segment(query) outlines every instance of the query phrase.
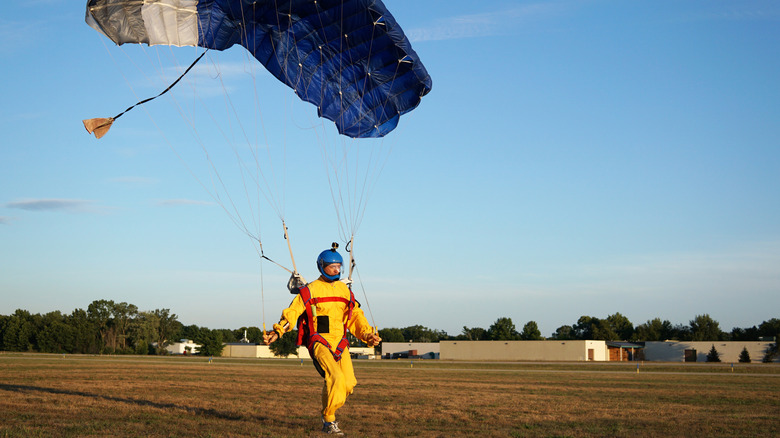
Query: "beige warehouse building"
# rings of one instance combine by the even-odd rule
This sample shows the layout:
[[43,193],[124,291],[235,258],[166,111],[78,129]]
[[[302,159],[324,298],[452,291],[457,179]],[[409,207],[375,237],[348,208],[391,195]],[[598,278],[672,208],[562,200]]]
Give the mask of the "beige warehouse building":
[[486,360],[509,361],[609,361],[608,349],[605,341],[588,340],[544,341],[440,341],[440,360]]
[[734,363],[738,362],[743,349],[747,350],[752,362],[761,362],[767,351],[773,344],[773,342],[747,341],[665,341],[661,342],[645,342],[644,351],[645,359],[649,361],[690,362],[706,362],[708,354],[714,346],[719,355],[721,362],[729,362]]

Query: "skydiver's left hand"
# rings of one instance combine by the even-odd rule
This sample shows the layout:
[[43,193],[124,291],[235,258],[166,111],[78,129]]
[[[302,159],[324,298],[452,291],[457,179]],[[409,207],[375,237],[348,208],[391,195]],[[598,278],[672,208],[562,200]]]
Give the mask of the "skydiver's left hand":
[[269,345],[277,340],[278,340],[279,336],[277,332],[272,330],[273,331],[264,332],[263,335],[263,341],[265,345]]
[[381,337],[377,334],[376,333],[372,333],[367,336],[365,340],[366,343],[369,347],[373,347],[377,345],[382,341]]

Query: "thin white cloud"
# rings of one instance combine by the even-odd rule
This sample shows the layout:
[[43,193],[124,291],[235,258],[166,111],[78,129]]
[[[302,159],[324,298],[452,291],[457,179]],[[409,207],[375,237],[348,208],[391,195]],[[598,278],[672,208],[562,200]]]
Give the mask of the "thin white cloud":
[[0,216],[0,225],[10,225],[11,223],[15,218],[7,216]]
[[458,16],[439,19],[427,27],[411,29],[406,33],[412,42],[446,40],[483,37],[504,34],[532,19],[538,19],[561,11],[566,8],[565,3],[557,2],[550,3],[535,3],[523,5],[519,5],[506,9],[476,14]]
[[156,205],[166,207],[184,206],[191,205],[213,205],[214,203],[206,201],[193,200],[185,199],[169,199],[165,200],[161,200],[156,203]]
[[95,201],[74,199],[27,199],[23,200],[15,201],[6,204],[5,207],[30,211],[57,211],[73,213],[92,212],[96,212],[97,210]]

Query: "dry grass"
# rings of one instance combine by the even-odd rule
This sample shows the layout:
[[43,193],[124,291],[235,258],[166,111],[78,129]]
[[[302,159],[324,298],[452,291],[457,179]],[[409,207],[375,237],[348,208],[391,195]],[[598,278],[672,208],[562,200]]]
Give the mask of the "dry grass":
[[[643,366],[638,374],[635,365],[595,364],[537,364],[382,361],[356,361],[356,372],[360,385],[338,414],[340,424],[349,436],[445,437],[460,436],[514,437],[693,436],[780,436],[780,366],[763,364],[730,366],[668,364]],[[319,435],[319,403],[322,382],[310,363],[291,360],[249,360],[184,358],[57,356],[0,354],[0,436],[98,436],[301,437]]]

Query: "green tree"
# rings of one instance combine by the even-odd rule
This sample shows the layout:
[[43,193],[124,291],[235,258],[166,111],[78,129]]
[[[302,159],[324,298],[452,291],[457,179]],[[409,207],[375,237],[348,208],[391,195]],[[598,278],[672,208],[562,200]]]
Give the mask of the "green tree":
[[614,333],[615,338],[609,340],[627,340],[631,339],[634,333],[634,326],[628,318],[618,312],[608,316],[605,321],[611,333]]
[[213,330],[203,330],[199,338],[194,341],[202,346],[199,349],[201,355],[219,357],[224,349],[223,338],[223,330],[217,329]]
[[116,347],[114,338],[112,343],[113,323],[112,311],[114,306],[114,301],[104,300],[96,300],[88,305],[87,311],[87,315],[91,323],[98,331],[100,342],[100,353],[113,353]]
[[614,330],[607,320],[600,319],[593,325],[593,337],[590,339],[599,340],[620,340],[620,337]]
[[244,331],[246,331],[246,336],[250,343],[262,344],[263,342],[262,330],[260,328],[252,326],[253,327],[242,327],[234,331],[234,338],[239,340],[243,339],[244,335]]
[[[287,357],[291,355],[297,355],[298,351],[298,346],[296,345],[298,333],[297,329],[286,333],[280,338],[268,346],[270,350],[276,357]],[[302,346],[301,348],[306,348]]]
[[379,335],[382,339],[382,342],[404,342],[404,336],[402,331],[398,328],[384,328],[379,330]]
[[485,340],[489,338],[487,332],[484,328],[476,327],[470,328],[464,325],[460,338],[473,341],[476,340]]
[[742,363],[750,363],[751,359],[748,351],[746,347],[743,347],[743,349],[739,356],[738,362]]
[[670,339],[681,341],[689,341],[693,340],[691,326],[682,324],[676,324],[673,329],[673,334]]
[[93,324],[89,318],[86,311],[82,309],[75,309],[66,319],[66,324],[73,329],[73,349],[72,353],[87,354],[96,354],[100,352],[101,348],[97,331]]
[[510,318],[506,317],[500,317],[490,327],[488,330],[488,337],[492,340],[515,340],[519,339],[519,335],[514,324]]
[[0,351],[8,351],[8,348],[5,347],[4,340],[4,336],[6,328],[8,325],[10,320],[10,316],[4,315],[0,315]]
[[698,315],[694,319],[689,322],[692,336],[692,341],[716,341],[721,340],[723,335],[719,327],[718,321],[713,320],[708,314]]
[[158,354],[167,354],[165,347],[173,341],[172,336],[181,330],[181,325],[177,320],[177,315],[170,313],[170,309],[156,309],[151,313],[158,319],[156,335],[157,349]]
[[760,333],[758,327],[752,326],[753,327],[744,328],[734,327],[728,336],[729,340],[734,341],[759,341]]
[[118,341],[117,348],[122,352],[127,352],[128,348],[127,340],[130,327],[133,319],[137,316],[138,312],[137,306],[124,302],[119,303],[115,303],[112,311],[114,318],[114,324],[116,329]]
[[572,326],[574,339],[581,340],[596,339],[595,337],[597,329],[600,324],[600,320],[595,317],[582,315],[578,320],[576,324]]
[[442,338],[446,338],[446,333],[430,329],[421,325],[414,325],[401,329],[405,342],[438,342]]
[[719,351],[718,353],[713,343],[711,350],[708,353],[706,357],[706,361],[709,362],[721,362],[720,355]]
[[564,325],[556,329],[556,331],[552,334],[551,339],[558,340],[574,340],[575,336],[573,327],[569,325]]
[[234,343],[238,342],[239,338],[235,336],[235,332],[233,330],[225,329],[215,329],[220,331],[222,335],[222,339],[224,343]]
[[666,320],[662,321],[659,317],[652,320],[648,320],[646,323],[638,325],[635,329],[632,339],[636,341],[663,341],[675,338],[674,337],[674,327],[670,321]]
[[536,322],[534,321],[528,321],[524,326],[520,334],[520,340],[543,340],[541,333]]
[[184,326],[182,325],[180,329],[177,333],[175,339],[185,339],[192,340],[196,339],[201,336],[202,332],[204,329],[196,325],[192,325]]
[[153,354],[157,352],[153,345],[157,342],[159,335],[160,318],[152,312],[143,311],[138,313],[129,328],[130,336],[132,340],[132,348],[135,354]]
[[780,319],[776,318],[771,319],[763,322],[758,326],[759,336],[767,338],[773,338],[777,341],[780,340]]
[[74,329],[66,323],[66,319],[58,310],[47,314],[42,317],[42,324],[38,331],[38,351],[48,353],[73,353],[75,342]]
[[780,340],[776,340],[776,342],[768,347],[765,352],[763,359],[762,357],[762,362],[766,363],[770,363],[775,361],[780,355],[780,347],[779,349]]
[[3,332],[3,346],[8,351],[18,351],[23,352],[36,350],[35,337],[35,325],[33,317],[27,310],[17,309],[7,320]]

